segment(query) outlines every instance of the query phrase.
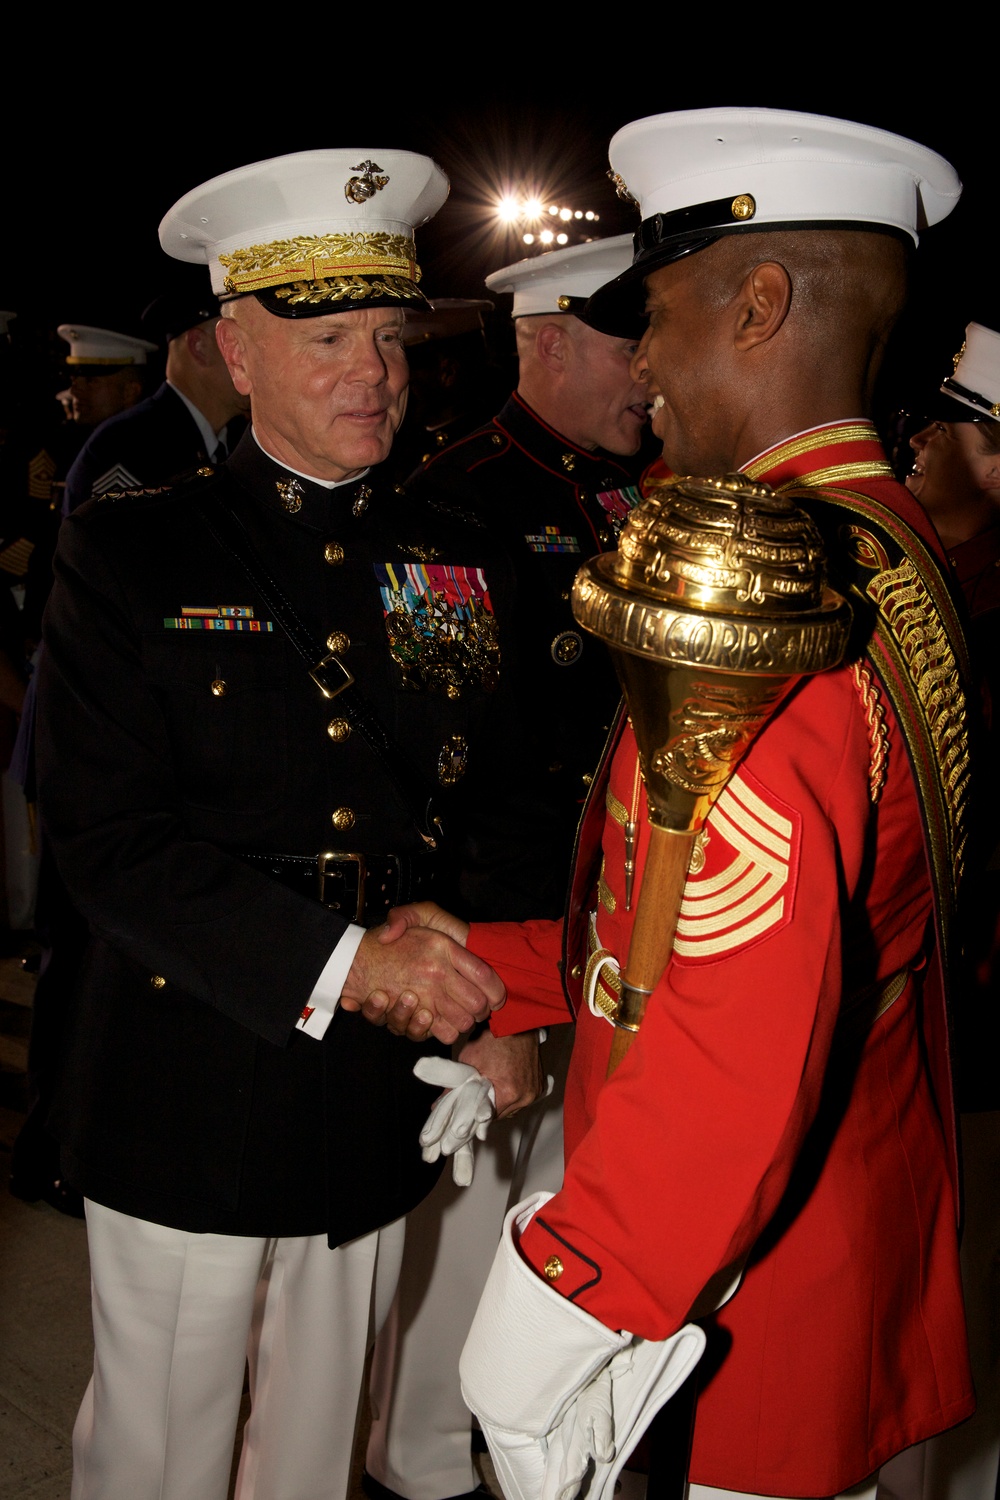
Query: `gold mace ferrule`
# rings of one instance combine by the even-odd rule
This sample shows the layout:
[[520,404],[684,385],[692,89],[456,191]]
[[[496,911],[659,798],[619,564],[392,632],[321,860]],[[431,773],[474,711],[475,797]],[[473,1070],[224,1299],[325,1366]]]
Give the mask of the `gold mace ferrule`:
[[802,676],[837,665],[845,653],[851,616],[848,603],[825,583],[825,546],[810,515],[770,487],[737,474],[713,478],[679,477],[660,483],[631,513],[619,539],[619,551],[595,556],[576,573],[571,605],[578,624],[608,644],[620,679],[635,732],[652,825],[669,832],[690,833],[701,829],[714,801],[760,729]]

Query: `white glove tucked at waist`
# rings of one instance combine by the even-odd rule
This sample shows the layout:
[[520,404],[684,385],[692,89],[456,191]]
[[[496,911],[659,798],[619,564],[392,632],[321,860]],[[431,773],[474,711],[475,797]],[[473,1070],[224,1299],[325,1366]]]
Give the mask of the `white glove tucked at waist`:
[[472,1066],[445,1058],[429,1056],[420,1058],[414,1065],[414,1074],[423,1081],[447,1089],[435,1102],[419,1136],[423,1161],[434,1164],[441,1156],[452,1156],[453,1179],[458,1186],[467,1186],[472,1182],[474,1167],[473,1139],[485,1140],[489,1125],[495,1116],[495,1095],[492,1083]]
[[502,1238],[459,1363],[463,1397],[481,1424],[506,1500],[570,1500],[579,1493],[589,1500],[612,1500],[617,1475],[657,1411],[685,1380],[705,1349],[705,1333],[691,1323],[667,1340],[652,1342],[612,1331],[547,1285],[520,1256],[515,1244],[533,1215],[553,1195],[540,1192],[517,1205],[506,1215]]

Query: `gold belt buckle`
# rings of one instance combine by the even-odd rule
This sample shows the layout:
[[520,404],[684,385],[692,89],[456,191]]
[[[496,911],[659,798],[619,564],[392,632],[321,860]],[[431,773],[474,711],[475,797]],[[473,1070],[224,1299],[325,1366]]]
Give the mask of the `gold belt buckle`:
[[354,683],[355,679],[343,662],[332,651],[311,669],[309,674],[325,698],[331,699]]
[[365,856],[360,853],[337,851],[326,851],[317,857],[318,890],[319,900],[325,903],[325,889],[326,879],[332,865],[347,863],[355,863],[358,868],[358,886],[356,908],[354,915],[350,920],[360,923],[362,920],[365,901],[365,885],[367,870]]

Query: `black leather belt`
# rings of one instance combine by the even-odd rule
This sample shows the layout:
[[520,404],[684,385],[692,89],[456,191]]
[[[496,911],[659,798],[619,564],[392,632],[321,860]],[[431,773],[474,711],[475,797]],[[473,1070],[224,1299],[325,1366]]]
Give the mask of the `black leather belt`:
[[241,860],[300,893],[321,902],[351,921],[370,927],[383,921],[390,907],[429,896],[436,871],[436,861],[433,852],[418,851],[400,854],[377,854],[340,851],[328,851],[315,856],[275,854],[239,854]]

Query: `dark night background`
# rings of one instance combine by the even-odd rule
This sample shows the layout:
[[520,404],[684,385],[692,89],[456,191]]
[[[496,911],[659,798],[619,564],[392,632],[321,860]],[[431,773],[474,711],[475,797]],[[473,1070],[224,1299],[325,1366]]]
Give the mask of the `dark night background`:
[[219,79],[235,74],[240,86],[213,82],[214,65],[202,58],[173,65],[160,58],[161,79],[150,78],[152,42],[135,77],[97,78],[98,97],[83,98],[93,64],[82,60],[63,100],[50,84],[50,106],[27,113],[9,92],[2,105],[6,158],[6,222],[0,242],[0,307],[17,311],[16,338],[47,343],[54,381],[65,346],[51,336],[56,323],[75,321],[136,331],[139,314],[174,266],[157,245],[158,221],[176,199],[201,181],[246,162],[318,146],[401,147],[434,155],[452,180],[451,196],[439,215],[416,235],[425,289],[431,296],[483,296],[485,274],[527,253],[514,232],[499,232],[488,208],[507,184],[531,180],[556,199],[599,212],[602,236],[635,228],[636,210],[618,200],[607,177],[607,143],[616,129],[633,119],[667,110],[736,103],[798,109],[860,120],[919,140],[950,158],[965,183],[963,199],[948,220],[924,236],[916,263],[912,306],[897,334],[884,380],[904,405],[926,380],[937,385],[970,319],[1000,325],[993,250],[993,169],[985,105],[960,87],[944,88],[936,105],[913,86],[899,56],[877,76],[867,62],[863,85],[846,92],[842,66],[805,69],[809,82],[751,83],[748,70],[714,69],[709,76],[663,67],[664,84],[646,82],[640,90],[607,80],[593,60],[583,70],[506,67],[500,59],[460,81],[410,60],[402,81],[337,63],[327,84],[303,87],[301,67],[284,60],[272,76],[259,55],[252,70],[220,64]]

